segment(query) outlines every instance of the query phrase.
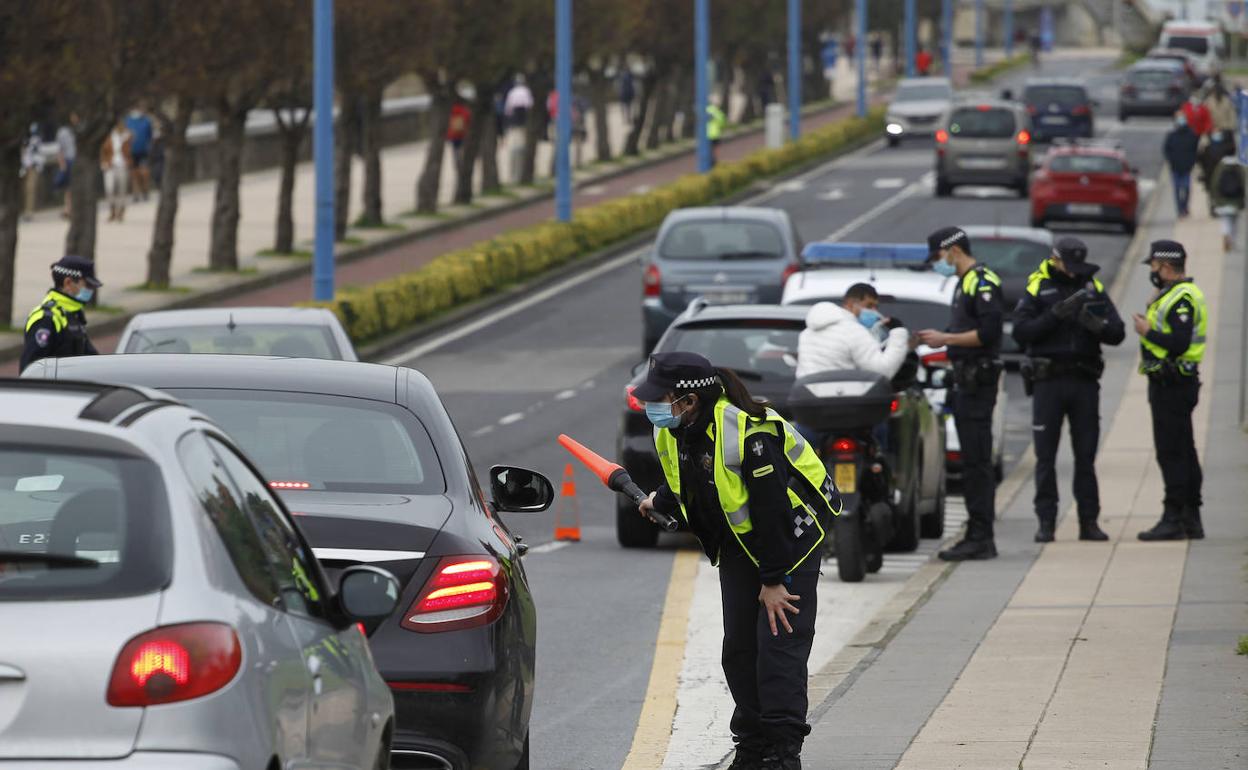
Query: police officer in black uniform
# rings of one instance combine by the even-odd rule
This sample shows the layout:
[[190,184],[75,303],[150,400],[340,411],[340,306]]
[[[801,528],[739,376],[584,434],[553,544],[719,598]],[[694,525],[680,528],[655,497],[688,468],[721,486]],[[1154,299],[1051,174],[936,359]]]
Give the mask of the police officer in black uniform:
[[721,664],[736,706],[730,724],[737,747],[731,770],[801,770],[800,748],[808,732],[807,664],[813,641],[823,540],[832,515],[840,513],[841,503],[815,450],[781,416],[754,399],[732,371],[714,367],[702,356],[684,351],[653,355],[646,381],[632,393],[646,404],[647,416],[655,426],[655,442],[666,483],[640,505],[643,516],[649,508],[681,520],[700,541],[707,556],[719,567],[724,633]]
[[1033,430],[1036,459],[1034,507],[1039,522],[1035,542],[1053,542],[1059,500],[1055,464],[1063,421],[1068,418],[1075,463],[1073,489],[1077,504],[1080,540],[1099,541],[1109,540],[1097,523],[1100,508],[1095,458],[1099,434],[1099,380],[1104,368],[1100,344],[1119,345],[1125,338],[1125,326],[1101,282],[1094,277],[1100,266],[1087,262],[1087,246],[1076,237],[1063,237],[1057,242],[1051,256],[1029,276],[1026,291],[1015,312],[1013,335],[1030,357],[1023,367],[1023,377],[1033,396]]
[[1197,404],[1200,389],[1199,366],[1206,350],[1208,314],[1204,293],[1186,273],[1186,252],[1182,244],[1170,239],[1152,242],[1146,262],[1150,267],[1150,280],[1157,291],[1151,299],[1145,315],[1133,315],[1135,331],[1140,335],[1141,354],[1140,373],[1147,377],[1156,458],[1164,479],[1163,513],[1160,521],[1152,528],[1138,534],[1140,541],[1204,538],[1201,514],[1203,476],[1194,440],[1192,414]]
[[938,554],[942,560],[992,559],[997,556],[994,534],[996,480],[992,460],[992,418],[1002,366],[998,356],[1004,317],[1000,278],[991,270],[976,263],[969,238],[960,227],[946,227],[928,236],[929,257],[935,271],[946,276],[957,276],[950,323],[945,331],[926,329],[919,332],[921,341],[932,347],[946,346],[953,369],[952,407],[963,457],[963,489],[969,520],[965,538],[953,547]]
[[87,335],[84,307],[92,298],[95,290],[103,284],[95,276],[93,260],[69,254],[51,265],[53,287],[28,316],[25,328],[24,348],[20,361],[22,371],[32,362],[44,358],[55,358],[99,354]]

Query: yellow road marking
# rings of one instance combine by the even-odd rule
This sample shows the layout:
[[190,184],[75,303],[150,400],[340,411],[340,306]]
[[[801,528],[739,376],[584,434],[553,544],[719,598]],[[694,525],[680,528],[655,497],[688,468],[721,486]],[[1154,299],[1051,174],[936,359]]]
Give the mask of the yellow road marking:
[[701,551],[685,548],[676,553],[660,622],[652,666],[644,702],[629,753],[621,770],[657,770],[662,766],[669,744],[677,703],[678,679],[683,667],[693,586]]

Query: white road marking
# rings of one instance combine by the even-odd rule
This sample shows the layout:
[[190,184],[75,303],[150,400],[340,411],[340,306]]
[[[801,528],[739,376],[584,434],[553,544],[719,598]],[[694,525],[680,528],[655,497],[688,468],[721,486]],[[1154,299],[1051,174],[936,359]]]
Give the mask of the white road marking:
[[549,553],[562,549],[571,545],[571,541],[552,541],[530,548],[526,556]]
[[573,398],[577,395],[577,390],[569,389],[558,393],[554,396],[554,400],[559,401],[567,400]]
[[773,189],[779,192],[786,193],[799,192],[805,190],[807,186],[806,181],[800,178],[796,178],[776,184]]
[[488,425],[473,431],[470,435],[473,437],[482,437],[492,432],[496,427],[492,425]]
[[512,424],[524,419],[526,415],[524,412],[516,412],[507,415],[499,419],[498,424],[504,426]]
[[817,199],[825,201],[837,201],[842,200],[846,197],[845,192],[842,188],[834,188],[816,195]]
[[872,186],[878,189],[897,189],[905,186],[905,180],[902,178],[882,178],[874,181]]
[[824,240],[837,241],[866,223],[875,219],[885,212],[898,205],[908,198],[916,194],[934,182],[935,175],[934,171],[929,171],[918,180],[903,189],[897,194],[851,220],[840,228],[825,237]]

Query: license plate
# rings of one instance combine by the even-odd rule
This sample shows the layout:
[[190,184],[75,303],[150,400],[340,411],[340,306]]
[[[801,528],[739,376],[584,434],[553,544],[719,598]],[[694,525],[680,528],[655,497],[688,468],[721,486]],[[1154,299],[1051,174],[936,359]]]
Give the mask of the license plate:
[[1099,204],[1067,204],[1067,211],[1072,214],[1085,215],[1096,215],[1101,214],[1102,208]]
[[1157,91],[1142,91],[1140,94],[1140,98],[1144,100],[1155,101],[1160,101],[1164,99],[1164,95],[1163,92]]
[[1068,123],[1068,119],[1063,116],[1049,116],[1042,118],[1041,123],[1048,125],[1065,125]]
[[998,158],[964,158],[959,161],[959,165],[963,168],[970,169],[1000,169],[1005,167],[1005,160]]
[[856,492],[856,476],[857,468],[855,463],[837,463],[834,468],[834,483],[839,492],[851,494]]
[[748,304],[750,300],[748,292],[706,292],[702,296],[708,303],[721,305],[734,304]]

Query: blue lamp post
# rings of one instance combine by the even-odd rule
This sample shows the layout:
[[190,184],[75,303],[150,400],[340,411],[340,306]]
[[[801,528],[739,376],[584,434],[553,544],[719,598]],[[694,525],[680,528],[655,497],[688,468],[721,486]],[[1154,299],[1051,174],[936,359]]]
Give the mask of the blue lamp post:
[[319,301],[329,301],[334,298],[335,288],[334,264],[335,208],[333,156],[334,145],[333,112],[334,79],[333,22],[333,0],[314,0],[314,106],[315,116],[313,142],[315,173],[315,236],[313,270],[313,298]]

